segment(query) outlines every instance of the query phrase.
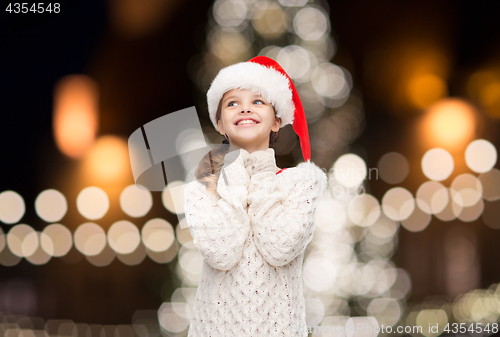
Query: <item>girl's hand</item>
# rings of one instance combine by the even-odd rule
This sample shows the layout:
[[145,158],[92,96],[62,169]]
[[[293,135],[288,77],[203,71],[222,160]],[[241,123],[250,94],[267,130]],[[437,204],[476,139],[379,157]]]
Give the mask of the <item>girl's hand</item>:
[[250,156],[252,155],[250,153],[249,155],[245,161],[245,167],[250,177],[252,176],[253,172],[253,164],[255,160],[255,158]]
[[235,162],[244,166],[248,161],[248,159],[250,155],[245,149],[233,149],[233,150],[227,153],[224,157],[224,166],[227,166],[226,167]]
[[273,148],[269,148],[265,150],[254,151],[250,155],[248,161],[247,172],[250,171],[249,174],[251,176],[257,173],[266,172],[271,172],[276,173],[277,169],[275,157],[275,152]]

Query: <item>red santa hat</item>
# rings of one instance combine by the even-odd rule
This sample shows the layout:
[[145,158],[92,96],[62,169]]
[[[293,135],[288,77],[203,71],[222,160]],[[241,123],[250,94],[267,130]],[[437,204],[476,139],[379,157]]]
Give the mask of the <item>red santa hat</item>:
[[249,89],[261,95],[274,106],[277,117],[281,118],[281,122],[280,128],[292,123],[294,132],[299,136],[302,153],[305,161],[296,166],[314,170],[318,176],[323,189],[326,185],[326,173],[310,161],[311,155],[310,143],[307,123],[303,107],[298,93],[292,80],[280,65],[274,60],[265,56],[257,56],[245,62],[238,63],[224,68],[219,72],[213,81],[207,93],[207,101],[210,118],[216,130],[219,131],[216,119],[217,108],[224,94],[228,91],[234,89]]

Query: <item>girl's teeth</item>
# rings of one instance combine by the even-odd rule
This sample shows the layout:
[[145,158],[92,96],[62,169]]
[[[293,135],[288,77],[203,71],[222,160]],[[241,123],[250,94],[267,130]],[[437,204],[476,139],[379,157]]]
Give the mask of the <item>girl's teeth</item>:
[[238,125],[249,124],[256,124],[256,122],[252,121],[248,122],[242,122],[238,123]]

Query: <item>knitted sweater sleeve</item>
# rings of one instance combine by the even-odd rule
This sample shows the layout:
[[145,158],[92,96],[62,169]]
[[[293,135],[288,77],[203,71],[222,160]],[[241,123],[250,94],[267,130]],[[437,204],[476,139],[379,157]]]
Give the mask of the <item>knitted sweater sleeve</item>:
[[[188,184],[184,191],[184,213],[195,245],[206,262],[214,268],[221,270],[231,270],[242,257],[244,245],[250,230],[250,221],[247,211],[248,186],[250,178],[245,168],[243,159],[241,155],[229,165],[224,164],[218,180],[217,189],[220,198],[216,197],[214,193],[210,192],[203,184],[196,180]],[[225,155],[225,163],[229,163],[229,156]]]
[[316,208],[316,201],[320,192],[318,180],[311,171],[300,168],[290,168],[287,182],[276,175],[271,165],[262,164],[262,161],[274,161],[274,155],[257,159],[261,163],[253,167],[261,167],[265,169],[254,171],[250,179],[249,192],[249,206],[248,213],[250,217],[253,230],[255,234],[254,241],[257,248],[268,263],[274,266],[282,266],[291,262],[298,256],[303,253],[312,239],[314,227]]

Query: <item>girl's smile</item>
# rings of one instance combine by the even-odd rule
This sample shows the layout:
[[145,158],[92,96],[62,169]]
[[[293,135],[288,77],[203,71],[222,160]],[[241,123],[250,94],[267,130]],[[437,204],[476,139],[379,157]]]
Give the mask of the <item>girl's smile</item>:
[[245,121],[243,122],[239,122],[235,125],[241,127],[249,127],[254,126],[259,124],[261,124],[254,121],[250,121],[250,122]]

